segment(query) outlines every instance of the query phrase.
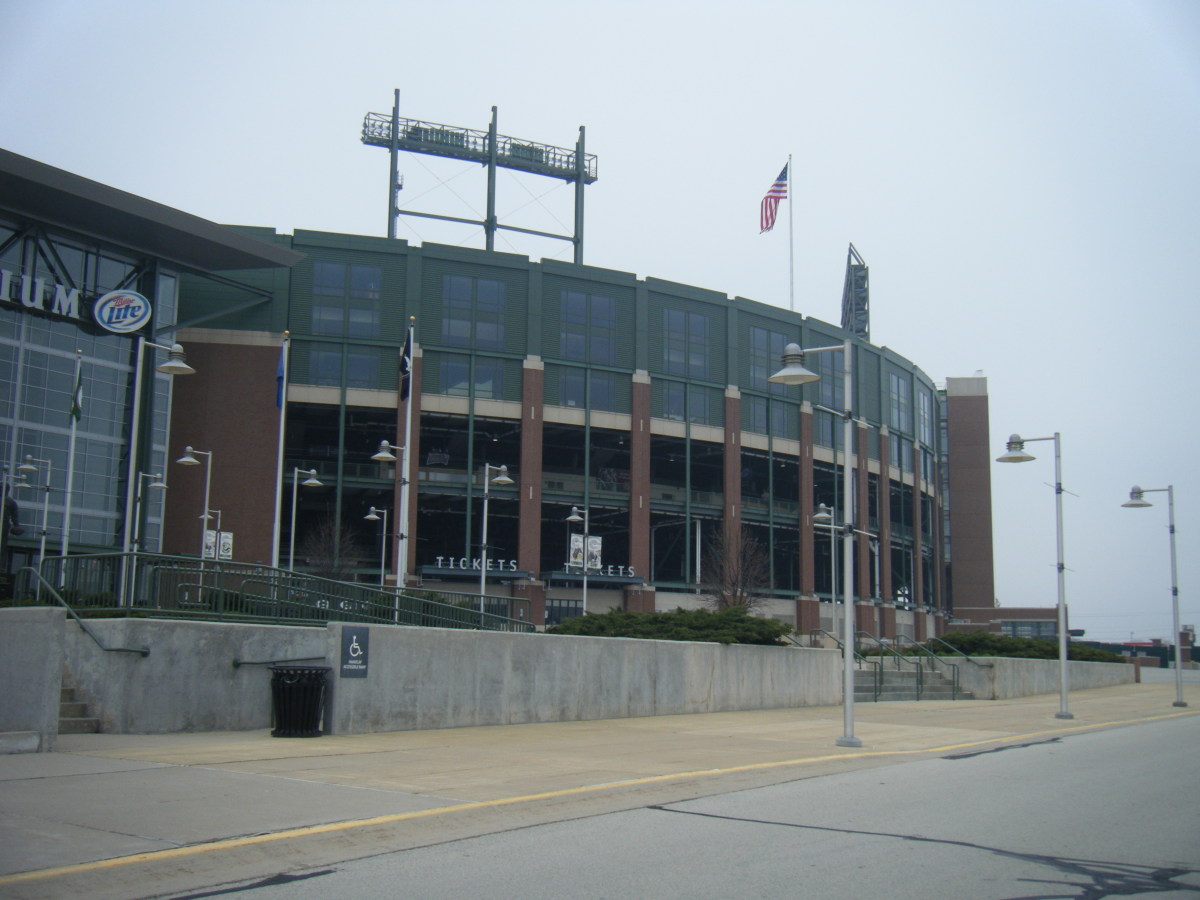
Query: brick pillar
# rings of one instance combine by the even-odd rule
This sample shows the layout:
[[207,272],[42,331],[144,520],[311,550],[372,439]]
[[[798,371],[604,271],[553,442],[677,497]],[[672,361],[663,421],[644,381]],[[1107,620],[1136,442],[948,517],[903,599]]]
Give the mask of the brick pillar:
[[644,370],[640,370],[634,373],[631,390],[630,471],[629,528],[629,562],[638,576],[648,580],[650,576],[650,402],[651,393],[649,376]]
[[513,609],[511,615],[515,618],[531,622],[534,626],[545,627],[545,612],[546,588],[543,582],[532,580],[519,580],[511,583],[510,587]]
[[[542,485],[543,422],[542,413],[544,393],[544,366],[539,359],[525,359],[523,371],[519,486],[518,567],[538,577],[541,564]],[[544,624],[544,592],[541,600],[542,620]]]
[[[869,433],[867,424],[858,421],[856,432],[856,454],[855,465],[857,485],[854,519],[857,530],[867,531],[869,523],[868,482]],[[857,589],[856,593],[858,601],[864,603],[869,602],[870,594],[869,588],[871,569],[871,560],[869,540],[865,535],[859,534],[855,536],[855,566]]]
[[[815,591],[815,531],[812,518],[814,507],[813,430],[813,412],[811,403],[805,401],[801,407],[799,422],[799,491],[798,495],[800,528],[798,558],[799,571],[798,575],[801,594],[811,597]],[[802,597],[798,602],[797,620],[798,626],[802,619],[799,607]],[[813,612],[817,619],[812,628],[819,628],[819,613]]]
[[624,607],[626,611],[633,613],[647,613],[656,611],[656,591],[652,586],[640,585],[629,585],[624,588]]
[[923,541],[922,535],[923,511],[920,469],[920,450],[918,445],[913,443],[912,464],[914,486],[913,532],[913,578],[912,601],[920,606],[925,607],[924,590]]
[[879,533],[878,537],[880,558],[880,576],[879,597],[886,602],[894,602],[895,598],[892,576],[892,567],[890,525],[891,518],[890,507],[890,435],[886,427],[880,427],[880,471],[878,491],[879,495]]
[[742,484],[741,447],[740,440],[741,428],[740,393],[736,387],[731,386],[726,388],[724,403],[725,423],[723,463],[723,527],[726,547],[735,546],[729,540],[740,534],[742,520],[741,513]]
[[879,617],[879,624],[880,630],[879,635],[882,637],[892,638],[896,637],[897,625],[896,607],[891,603],[885,603],[878,607]]

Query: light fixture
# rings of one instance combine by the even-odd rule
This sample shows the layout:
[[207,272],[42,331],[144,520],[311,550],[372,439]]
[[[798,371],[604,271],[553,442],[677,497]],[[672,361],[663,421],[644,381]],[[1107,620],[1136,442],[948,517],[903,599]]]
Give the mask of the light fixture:
[[205,550],[207,535],[207,514],[211,507],[210,504],[213,451],[196,450],[190,445],[186,445],[182,455],[176,462],[183,465],[191,466],[200,465],[200,461],[196,459],[196,455],[206,456],[206,471],[203,508],[205,515],[201,516],[201,532],[200,557],[202,565],[205,557]]
[[379,582],[381,587],[385,586],[386,576],[387,521],[388,509],[382,509],[371,506],[364,519],[370,521],[382,521],[381,536],[381,553]]
[[1063,523],[1061,451],[1061,434],[1056,432],[1051,436],[1023,438],[1018,434],[1012,434],[1006,445],[1006,451],[995,461],[1011,463],[1032,461],[1036,458],[1024,449],[1025,442],[1035,441],[1053,441],[1055,465],[1057,585],[1057,626],[1059,651],[1060,709],[1055,718],[1072,719],[1068,704],[1069,680],[1067,614],[1065,595],[1065,570],[1063,540]]
[[577,506],[572,506],[570,515],[566,518],[566,522],[577,523],[583,523],[582,572],[583,572],[581,603],[581,615],[587,615],[588,593],[588,576],[589,572],[588,561],[588,544],[590,535],[589,520],[589,510],[585,507],[582,511]]
[[[296,530],[298,487],[303,486],[307,487],[324,486],[317,478],[317,473],[315,469],[303,470],[294,466],[293,473],[293,484],[291,516],[291,524],[289,540],[289,552],[288,567],[289,571],[294,571],[294,557]],[[298,477],[302,474],[309,476],[301,483]]]
[[845,523],[843,529],[843,568],[842,589],[844,598],[843,691],[844,733],[835,742],[838,747],[862,747],[862,742],[854,734],[855,626],[855,607],[853,591],[853,545],[855,531],[852,519],[854,507],[851,456],[853,433],[853,344],[848,339],[841,344],[804,349],[794,342],[785,346],[782,357],[783,369],[768,378],[769,382],[790,385],[803,385],[819,380],[819,376],[803,366],[807,354],[842,351],[842,364],[844,408],[843,417],[843,506]]
[[[484,612],[484,600],[486,592],[486,580],[488,561],[488,509],[490,492],[488,487],[493,483],[499,485],[510,485],[514,483],[508,475],[507,465],[496,466],[485,463],[483,467],[483,499],[482,514],[479,601],[481,618]],[[492,471],[497,473],[495,477],[489,477]]]
[[1175,649],[1174,669],[1175,673],[1176,697],[1173,706],[1185,708],[1188,704],[1183,700],[1182,677],[1182,658],[1177,570],[1173,484],[1163,488],[1144,489],[1136,485],[1130,489],[1130,499],[1121,505],[1127,508],[1144,508],[1154,505],[1144,499],[1144,494],[1150,492],[1166,492],[1168,496],[1168,522],[1170,545],[1170,568],[1172,601],[1173,641]]

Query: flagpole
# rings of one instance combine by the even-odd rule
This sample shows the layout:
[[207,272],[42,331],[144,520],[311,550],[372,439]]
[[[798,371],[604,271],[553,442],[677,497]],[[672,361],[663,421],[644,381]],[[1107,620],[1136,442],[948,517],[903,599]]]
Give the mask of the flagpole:
[[415,317],[410,316],[407,343],[410,355],[407,379],[407,398],[404,409],[405,413],[405,430],[400,459],[400,507],[398,520],[395,524],[397,539],[395,548],[394,563],[397,590],[401,590],[406,586],[407,566],[407,533],[409,526],[410,483],[409,474],[409,449],[411,441],[412,421],[412,407],[415,395],[412,389],[413,377],[412,370],[415,351]]
[[793,217],[793,202],[794,184],[792,168],[792,155],[789,154],[787,167],[788,177],[788,189],[787,198],[789,202],[788,208],[789,214],[789,298],[791,311],[795,312],[794,281],[794,240]]
[[70,518],[72,505],[73,479],[75,460],[78,422],[82,415],[82,383],[81,376],[83,351],[77,348],[74,369],[72,403],[69,414],[71,419],[69,432],[68,461],[66,476],[63,519],[61,547],[61,556],[65,558],[60,569],[59,586],[65,585],[66,569],[66,559],[69,549]]
[[275,494],[275,511],[273,529],[271,564],[273,568],[279,568],[279,548],[281,537],[281,511],[284,471],[285,434],[287,403],[288,377],[290,362],[290,332],[286,331],[283,334],[279,367],[281,378],[277,391],[279,410],[276,465]]

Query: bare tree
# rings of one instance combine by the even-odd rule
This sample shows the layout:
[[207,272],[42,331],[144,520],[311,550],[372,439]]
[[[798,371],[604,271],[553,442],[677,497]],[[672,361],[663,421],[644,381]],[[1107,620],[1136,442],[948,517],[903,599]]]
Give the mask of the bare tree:
[[709,590],[708,601],[717,611],[737,606],[750,610],[765,605],[766,599],[759,591],[770,584],[770,568],[768,555],[761,543],[741,529],[723,528],[709,544],[702,561],[703,579]]
[[338,580],[352,580],[356,566],[366,554],[356,534],[342,522],[340,528],[333,513],[318,520],[305,533],[298,546],[299,556],[304,559],[312,575]]

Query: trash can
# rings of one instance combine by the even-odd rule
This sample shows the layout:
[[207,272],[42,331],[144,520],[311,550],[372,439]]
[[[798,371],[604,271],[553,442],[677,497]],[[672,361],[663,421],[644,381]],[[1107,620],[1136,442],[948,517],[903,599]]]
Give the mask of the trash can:
[[273,665],[271,684],[274,727],[271,733],[276,737],[317,737],[321,735],[326,677],[331,667],[314,666]]

